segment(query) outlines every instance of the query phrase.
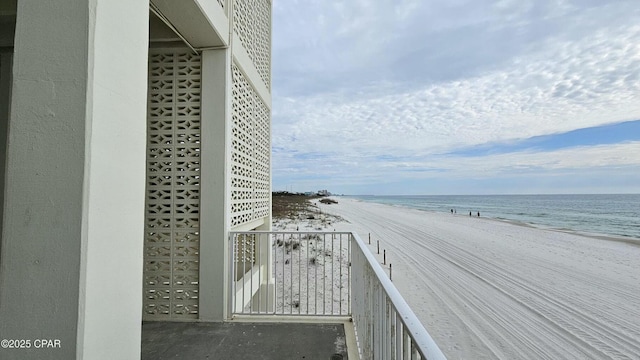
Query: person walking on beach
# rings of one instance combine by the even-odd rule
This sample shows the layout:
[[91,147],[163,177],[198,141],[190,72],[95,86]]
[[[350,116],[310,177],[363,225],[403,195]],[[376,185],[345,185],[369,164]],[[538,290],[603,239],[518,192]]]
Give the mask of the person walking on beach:
[[480,217],[480,213],[478,210],[477,215],[479,217]]
[[469,214],[470,218],[472,216],[472,212],[470,210]]
[[451,212],[452,215],[454,212],[454,210],[453,209],[450,210]]

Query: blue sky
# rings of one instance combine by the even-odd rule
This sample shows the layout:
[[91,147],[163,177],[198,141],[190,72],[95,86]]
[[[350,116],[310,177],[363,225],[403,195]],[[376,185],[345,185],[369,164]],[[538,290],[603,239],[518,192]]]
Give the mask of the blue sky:
[[346,0],[342,1],[280,0],[274,2],[273,33],[273,190],[302,191],[324,189],[345,194],[482,194],[525,193],[639,193],[640,189],[640,7],[639,1],[541,0],[475,0],[435,1],[413,0]]
[[453,155],[475,157],[481,157],[494,154],[509,153],[527,151],[543,153],[561,149],[602,145],[612,145],[616,144],[636,141],[640,140],[640,120],[586,128],[582,128],[563,133],[548,135],[535,136],[528,138],[516,141],[501,143],[490,143],[457,149],[448,154]]

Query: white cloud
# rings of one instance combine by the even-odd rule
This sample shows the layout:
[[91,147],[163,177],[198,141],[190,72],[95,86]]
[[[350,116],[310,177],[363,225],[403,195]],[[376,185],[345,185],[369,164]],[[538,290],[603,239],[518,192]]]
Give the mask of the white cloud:
[[279,176],[286,175],[301,179],[319,175],[325,177],[342,179],[352,177],[354,173],[359,174],[360,180],[366,183],[385,181],[390,176],[400,176],[425,179],[436,178],[482,178],[520,175],[527,176],[531,174],[550,173],[560,170],[565,171],[600,168],[615,169],[640,168],[640,141],[620,144],[578,147],[546,152],[527,151],[475,157],[443,155],[436,155],[425,157],[373,157],[356,154],[342,154],[332,157],[331,162],[315,161],[318,159],[297,158],[286,153],[280,155],[280,160],[289,165],[278,169]]
[[[640,8],[634,0],[606,4],[564,1],[461,1],[441,3],[408,1],[351,1],[299,3],[295,5],[312,15],[301,15],[277,2],[276,21],[289,21],[279,33],[283,38],[275,39],[274,102],[273,117],[274,175],[278,177],[322,174],[356,182],[369,182],[389,175],[424,176],[428,171],[400,171],[404,169],[421,170],[425,161],[450,174],[463,173],[498,174],[500,162],[520,171],[537,166],[547,169],[593,166],[604,166],[566,153],[553,164],[535,158],[541,154],[514,154],[481,160],[442,157],[438,155],[462,147],[501,141],[509,141],[640,118],[640,14]],[[581,153],[611,164],[638,166],[638,158],[626,163],[625,152],[637,149],[637,144],[624,144],[617,147],[580,149]],[[302,24],[309,18],[313,19],[308,26]]]
[[[473,193],[479,191],[474,186],[478,183],[486,184],[486,180],[510,179],[509,183],[517,184],[530,183],[531,187],[543,192],[554,192],[553,184],[574,181],[578,178],[592,176],[601,183],[590,185],[588,192],[592,192],[600,185],[610,183],[623,183],[629,186],[630,191],[640,191],[640,165],[640,142],[622,144],[574,148],[548,152],[522,152],[478,157],[432,156],[425,158],[368,158],[360,154],[336,154],[323,161],[317,161],[286,156],[283,159],[290,167],[277,169],[278,186],[285,184],[295,184],[298,190],[313,190],[317,188],[329,188],[335,191],[360,194],[360,189],[376,189],[384,188],[385,184],[401,184],[388,191],[392,194],[405,193],[423,193],[426,187],[430,193],[451,193],[443,190],[448,184],[464,182],[468,184],[462,191]],[[484,189],[484,193],[494,193],[508,190],[502,184],[498,187]],[[552,184],[543,190],[538,186],[546,182]],[[417,184],[423,186],[417,190],[409,184]],[[428,184],[441,184],[437,187]]]

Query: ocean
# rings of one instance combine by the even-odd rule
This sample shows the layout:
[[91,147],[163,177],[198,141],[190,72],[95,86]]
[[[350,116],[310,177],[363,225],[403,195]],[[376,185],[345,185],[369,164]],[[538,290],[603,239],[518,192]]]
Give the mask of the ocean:
[[599,235],[610,235],[640,239],[640,194],[590,194],[588,195],[456,195],[424,196],[348,196],[360,200],[413,208],[423,210],[445,212],[455,209],[458,216],[480,213],[484,217],[522,222],[539,227],[566,230]]

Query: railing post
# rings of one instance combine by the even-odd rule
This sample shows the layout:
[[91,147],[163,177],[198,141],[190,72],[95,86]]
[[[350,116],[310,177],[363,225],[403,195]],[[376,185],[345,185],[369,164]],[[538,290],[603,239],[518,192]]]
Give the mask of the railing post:
[[383,252],[383,264],[386,265],[386,249],[384,249]]

